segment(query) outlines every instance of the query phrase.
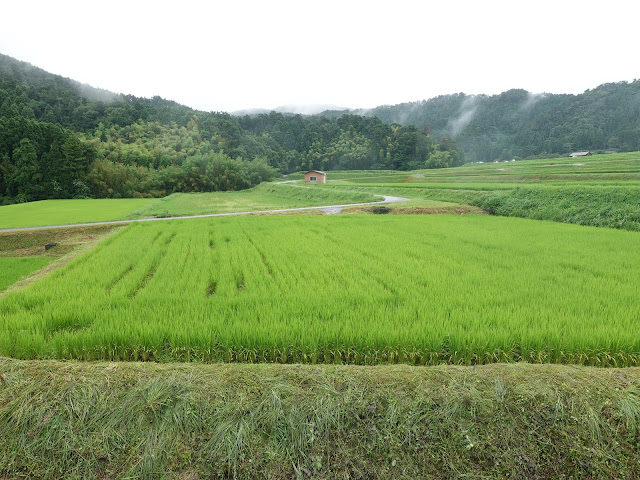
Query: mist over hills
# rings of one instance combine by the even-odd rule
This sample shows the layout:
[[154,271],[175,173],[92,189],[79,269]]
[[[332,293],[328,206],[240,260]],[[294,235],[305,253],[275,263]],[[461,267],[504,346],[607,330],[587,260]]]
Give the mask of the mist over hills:
[[306,115],[314,115],[329,111],[342,111],[354,114],[359,114],[356,112],[339,106],[322,104],[296,105],[291,104],[279,106],[272,109],[259,108],[238,110],[231,112],[232,115],[237,116],[267,114],[273,111],[280,113],[293,115],[297,114]]
[[[313,108],[297,107],[278,107],[281,114],[297,113],[316,114],[329,118],[339,118],[346,114],[375,117],[387,124],[411,125],[435,138],[452,138],[463,149],[467,161],[489,161],[566,155],[574,151],[640,151],[640,79],[630,82],[607,83],[577,95],[567,94],[532,93],[522,89],[512,89],[497,95],[469,95],[462,93],[438,96],[427,100],[380,106],[370,109],[348,109],[330,108],[317,113]],[[251,116],[267,110],[234,112]]]

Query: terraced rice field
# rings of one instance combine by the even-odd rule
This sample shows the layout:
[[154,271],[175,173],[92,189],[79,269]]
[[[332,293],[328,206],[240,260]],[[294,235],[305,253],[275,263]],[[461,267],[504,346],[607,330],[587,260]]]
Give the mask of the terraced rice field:
[[[558,158],[482,164],[469,164],[461,167],[407,172],[386,172],[378,177],[368,172],[339,172],[332,174],[332,178],[338,178],[333,187],[363,191],[383,191],[387,194],[412,198],[415,206],[426,201],[439,201],[474,206],[496,215],[528,218],[603,227],[640,231],[640,154],[635,152],[620,154],[597,155],[577,158]],[[406,207],[400,204],[393,207],[396,211],[402,211]]]
[[157,217],[178,215],[208,214],[255,211],[313,206],[370,202],[382,200],[381,196],[376,196],[374,192],[364,192],[352,190],[340,190],[328,188],[324,185],[284,184],[265,183],[251,189],[239,191],[199,193],[177,193],[158,200],[132,213],[129,218]]
[[446,184],[441,188],[455,188],[463,184],[476,185],[480,188],[484,184],[502,185],[509,189],[508,184],[551,184],[555,185],[570,184],[638,184],[640,180],[640,156],[638,152],[598,155],[574,158],[559,158],[468,164],[460,167],[403,172],[399,171],[356,171],[332,172],[330,178],[339,179],[344,182],[363,184],[391,184],[395,183],[412,184]]
[[24,358],[332,363],[476,364],[503,361],[553,362],[598,365],[640,365],[640,304],[637,296],[640,272],[640,235],[630,232],[510,218],[479,216],[349,216],[241,217],[130,225],[102,242],[98,247],[30,286],[0,298],[0,355]]

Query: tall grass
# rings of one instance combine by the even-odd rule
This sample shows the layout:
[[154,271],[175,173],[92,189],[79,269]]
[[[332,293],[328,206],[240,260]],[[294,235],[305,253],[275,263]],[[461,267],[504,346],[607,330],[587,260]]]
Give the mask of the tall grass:
[[371,480],[444,478],[541,479],[636,479],[640,470],[640,369],[599,369],[571,366],[493,365],[476,368],[387,366],[352,368],[345,366],[231,365],[203,365],[0,360],[0,477],[49,479],[162,478],[188,479],[205,478],[289,480],[295,478],[366,478]]
[[640,256],[629,254],[640,250],[640,237],[635,233],[493,217],[391,217],[351,216],[347,217],[262,217],[181,221],[163,225],[135,224],[104,241],[100,246],[33,285],[0,299],[0,355],[22,358],[76,358],[81,359],[336,363],[480,364],[500,361],[565,362],[593,365],[640,365],[640,338],[637,334]]
[[383,191],[387,194],[409,197],[415,200],[424,199],[465,204],[480,207],[493,214],[503,216],[518,217],[611,228],[640,231],[640,186],[614,185],[599,186],[587,185],[557,186],[542,185],[534,186],[518,186],[513,184],[502,187],[496,184],[477,185],[469,184],[431,184],[427,185],[406,184],[398,185],[347,187],[365,191]]

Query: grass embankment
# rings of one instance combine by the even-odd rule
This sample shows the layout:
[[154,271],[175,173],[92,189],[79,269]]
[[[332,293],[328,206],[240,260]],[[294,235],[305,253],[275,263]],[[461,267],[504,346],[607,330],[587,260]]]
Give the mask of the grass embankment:
[[[386,194],[411,197],[413,202],[405,202],[388,206],[391,210],[400,213],[410,213],[413,208],[419,213],[441,213],[447,210],[457,213],[479,213],[483,211],[494,215],[526,218],[584,225],[640,231],[640,186],[555,186],[541,185],[517,187],[500,190],[476,190],[465,187],[442,188],[400,187],[387,186],[384,190]],[[432,206],[430,202],[442,202],[443,207]],[[372,187],[362,187],[358,189],[366,191]],[[382,188],[375,186],[376,191]]]
[[62,358],[123,360],[280,362],[287,363],[352,363],[471,364],[513,361],[621,366],[640,365],[640,338],[637,334],[640,256],[628,254],[640,250],[640,237],[637,233],[487,216],[350,216],[242,217],[133,224],[32,286],[6,295],[0,301],[0,354],[20,358]]
[[201,478],[434,479],[475,478],[546,479],[559,478],[640,479],[640,369],[611,370],[570,366],[494,365],[479,367],[444,366],[425,368],[402,366],[378,367],[246,365],[176,365],[0,360],[0,437],[11,440],[0,442],[0,475],[4,478],[166,478],[197,479]]
[[0,229],[38,226],[57,225],[117,220],[124,218],[133,211],[149,203],[157,201],[154,199],[66,199],[64,200],[47,200],[4,206],[0,206]]
[[[577,224],[640,231],[640,186],[604,186],[546,187],[529,188],[523,187],[508,191],[467,194],[462,193],[462,197],[466,197],[466,203],[478,206],[493,214]],[[450,196],[451,192],[433,191],[425,191],[426,196],[442,199],[447,198],[460,200],[460,193]]]
[[248,190],[233,192],[222,192],[174,194],[159,200],[132,213],[128,218],[158,217],[188,215],[242,212],[304,207],[379,201],[383,199],[370,192],[332,189],[324,185],[288,184],[263,184]]

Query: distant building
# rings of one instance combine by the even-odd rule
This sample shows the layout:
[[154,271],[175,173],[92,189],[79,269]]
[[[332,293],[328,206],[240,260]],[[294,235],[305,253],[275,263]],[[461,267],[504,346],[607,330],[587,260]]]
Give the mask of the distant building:
[[587,156],[591,156],[592,155],[591,152],[587,151],[585,152],[574,152],[569,155],[570,158]]
[[306,183],[321,183],[325,184],[326,182],[326,176],[327,174],[325,172],[313,170],[306,173],[305,172],[304,178]]

